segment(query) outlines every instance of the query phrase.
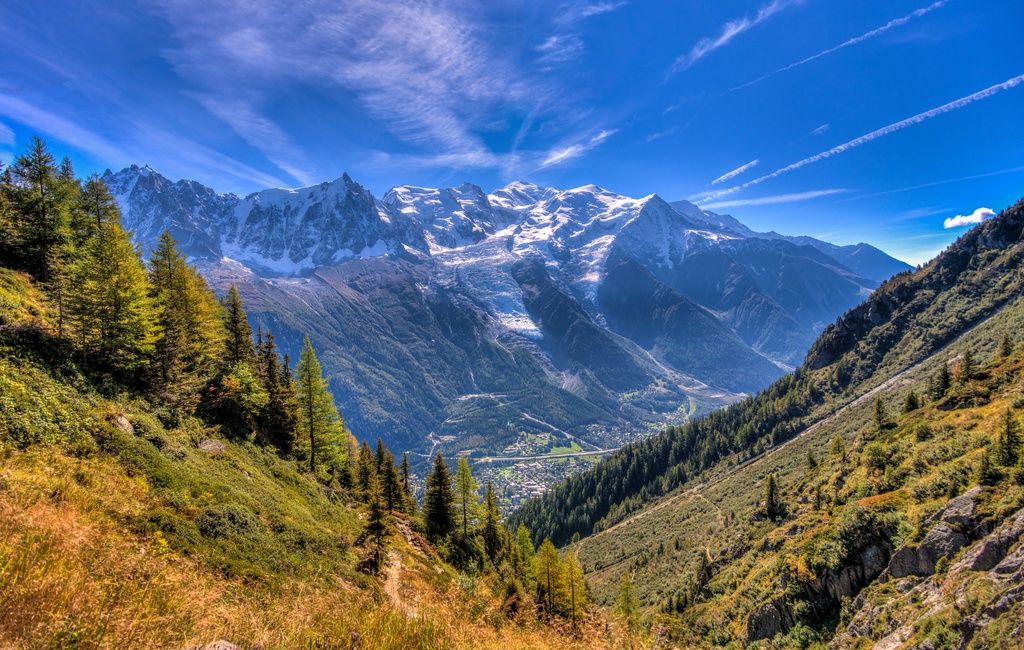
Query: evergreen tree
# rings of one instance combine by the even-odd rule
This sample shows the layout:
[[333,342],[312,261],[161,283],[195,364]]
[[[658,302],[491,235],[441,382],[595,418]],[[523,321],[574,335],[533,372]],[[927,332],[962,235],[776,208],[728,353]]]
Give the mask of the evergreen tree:
[[455,504],[458,515],[463,538],[468,540],[470,530],[475,524],[478,515],[477,511],[479,507],[479,486],[473,476],[471,469],[465,456],[460,456],[457,462],[455,500]]
[[1000,465],[1007,467],[1016,465],[1019,459],[1021,440],[1017,424],[1010,409],[1004,413],[1003,423],[1000,429],[996,453],[996,459]]
[[947,363],[943,363],[939,368],[931,380],[930,395],[933,400],[940,400],[946,395],[951,385],[951,378],[949,368]]
[[104,181],[98,175],[93,175],[83,185],[71,217],[70,224],[73,240],[79,245],[97,234],[104,224],[119,221],[119,209],[115,200]]
[[774,520],[780,518],[784,513],[784,508],[779,497],[777,484],[775,475],[771,472],[766,479],[764,513],[767,518]]
[[385,454],[384,459],[380,467],[379,476],[383,498],[389,511],[404,511],[406,502],[403,494],[400,477],[391,452],[385,449]]
[[52,249],[60,243],[61,216],[56,204],[59,196],[59,178],[53,155],[49,151],[41,138],[33,137],[25,154],[16,159],[12,168],[13,176],[21,183],[14,195],[16,211],[20,218],[16,228],[17,238],[17,266],[44,282],[49,280],[48,262],[51,258]]
[[356,466],[356,487],[360,494],[364,499],[368,497],[371,487],[378,476],[376,460],[368,445],[364,440],[360,446]]
[[[296,368],[296,391],[299,408],[298,430],[305,439],[310,471],[316,472],[318,459],[328,463],[341,462],[342,439],[345,434],[344,424],[322,374],[322,370],[308,335],[304,340],[299,362]],[[237,347],[234,354],[245,354],[244,341],[252,342],[248,336],[236,337],[231,335],[229,326],[228,345]],[[240,320],[236,321],[238,332],[248,332],[248,326],[240,326],[245,320],[243,311]],[[229,323],[235,320],[229,316]]]
[[884,405],[881,398],[876,398],[874,402],[874,422],[876,431],[880,433],[883,432],[888,425],[887,416]]
[[485,553],[493,565],[498,566],[502,549],[502,524],[496,498],[493,489],[492,483],[488,481],[485,488],[483,538]]
[[992,460],[990,450],[986,450],[982,456],[981,462],[978,471],[978,483],[984,486],[992,486],[998,483],[1002,476]]
[[920,408],[920,400],[916,391],[910,390],[906,396],[903,409],[904,413],[909,413]]
[[974,379],[977,372],[977,365],[972,351],[969,349],[965,351],[960,364],[960,369],[958,378],[958,382],[962,385]]
[[450,473],[442,455],[438,453],[435,458],[434,464],[426,479],[423,507],[423,516],[428,539],[435,543],[451,536],[456,527],[454,508],[454,498]]
[[271,444],[283,455],[290,454],[295,444],[298,418],[297,405],[294,383],[287,365],[280,362],[273,334],[268,332],[262,341],[258,353],[258,364],[261,378],[268,397],[267,404],[260,416],[259,426],[262,439]]
[[1001,340],[999,351],[999,356],[1004,359],[1012,355],[1014,350],[1014,344],[1009,334],[1005,333]]
[[411,483],[411,470],[408,452],[403,452],[402,456],[402,460],[400,468],[400,477],[403,495],[406,502],[409,512],[413,512],[415,505],[412,492]]
[[383,566],[387,551],[387,539],[390,527],[389,522],[390,516],[379,483],[374,476],[368,489],[367,499],[369,507],[366,526],[363,535],[367,542],[369,551],[366,564],[374,574]]
[[631,574],[626,570],[621,579],[616,604],[616,611],[625,621],[630,631],[635,628],[637,611],[639,606],[637,600]]
[[846,449],[841,437],[837,435],[831,439],[830,448],[831,455],[841,460],[845,460],[846,456]]
[[814,510],[819,511],[822,509],[823,503],[823,497],[822,488],[821,484],[817,484],[815,488],[814,501]]
[[[255,357],[255,352],[252,339],[252,332],[239,294],[235,286],[231,284],[225,302],[225,320],[226,338],[225,361],[228,367],[242,363],[252,363]],[[312,347],[310,343],[308,348],[312,353]],[[319,365],[317,361],[317,370],[319,375]],[[303,347],[303,356],[307,348]],[[303,357],[300,356],[300,367]],[[307,336],[305,343],[309,343]]]
[[569,600],[567,604],[573,630],[577,629],[577,619],[581,612],[585,610],[588,599],[587,589],[579,559],[576,551],[571,551],[566,554],[564,563]]
[[116,221],[104,225],[86,245],[72,272],[77,290],[69,297],[68,310],[77,327],[77,337],[85,353],[117,370],[133,370],[142,366],[153,352],[155,343],[160,333],[156,306],[151,296],[146,271],[126,232]]

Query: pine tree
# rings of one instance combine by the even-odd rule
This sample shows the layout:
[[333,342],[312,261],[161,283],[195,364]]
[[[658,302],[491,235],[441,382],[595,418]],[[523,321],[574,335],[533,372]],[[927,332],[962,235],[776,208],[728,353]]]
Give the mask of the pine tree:
[[881,398],[876,398],[874,402],[874,419],[876,431],[880,433],[884,431],[888,425],[887,416],[884,405]]
[[389,511],[404,511],[406,502],[404,498],[401,484],[401,480],[391,452],[385,449],[385,454],[384,459],[380,466],[379,475],[383,497]]
[[502,524],[495,494],[493,488],[492,483],[488,481],[485,488],[484,507],[484,523],[482,533],[486,555],[493,565],[498,565],[502,550]]
[[408,512],[414,512],[415,503],[413,497],[411,485],[411,470],[408,452],[403,452],[402,456],[402,460],[400,468],[400,477],[403,495],[407,505]]
[[479,486],[473,476],[467,460],[464,456],[460,456],[457,462],[457,468],[455,480],[456,487],[455,494],[455,504],[459,519],[463,538],[468,539],[471,526],[475,524],[478,515],[479,503]]
[[823,497],[822,488],[821,484],[817,484],[815,488],[814,499],[814,507],[813,505],[815,511],[821,511],[823,504]]
[[268,397],[267,404],[260,416],[259,426],[262,439],[272,445],[283,455],[290,454],[295,444],[298,418],[297,401],[293,380],[286,364],[282,363],[278,355],[273,334],[268,332],[262,339],[258,352],[258,363],[260,375]]
[[61,215],[56,205],[59,194],[59,185],[60,180],[53,156],[39,137],[33,137],[25,154],[16,159],[12,168],[13,174],[21,183],[14,195],[16,203],[15,208],[20,217],[17,230],[18,266],[44,282],[49,280],[49,264],[52,249],[60,243]]
[[958,378],[958,382],[962,385],[974,379],[977,372],[977,365],[972,351],[969,349],[965,351],[960,364],[960,369]]
[[387,550],[387,538],[389,531],[390,516],[378,482],[374,476],[369,487],[367,499],[369,507],[366,526],[363,534],[368,544],[369,550],[367,565],[374,573],[378,572],[383,565]]
[[1012,355],[1014,350],[1014,344],[1009,334],[1005,333],[1001,340],[999,351],[999,356],[1005,359]]
[[846,456],[846,449],[841,437],[837,435],[831,439],[830,448],[831,455],[841,460],[845,460]]
[[930,389],[930,397],[934,400],[940,400],[945,396],[951,386],[951,377],[948,365],[947,363],[943,363],[932,378]]
[[[318,459],[326,463],[338,462],[345,433],[344,424],[322,374],[322,370],[308,335],[304,340],[299,362],[296,368],[296,390],[299,408],[298,430],[305,439],[310,471],[316,472]],[[236,346],[235,354],[245,355],[244,341],[252,342],[248,336],[232,337],[229,324],[229,347]],[[248,325],[237,327],[238,332],[248,332]],[[244,322],[244,313],[236,324]]]
[[1010,409],[1004,413],[1003,423],[999,433],[996,455],[996,459],[1000,465],[1007,467],[1016,465],[1020,456],[1020,450],[1021,440],[1017,424]]
[[906,396],[903,409],[904,413],[909,413],[920,408],[920,400],[916,391],[910,390]]
[[638,604],[633,583],[632,577],[629,571],[625,571],[621,579],[616,604],[616,611],[625,621],[628,628],[632,631],[635,627]]
[[454,498],[450,473],[442,455],[438,453],[435,458],[434,464],[426,479],[423,507],[423,516],[428,539],[435,543],[451,536],[456,527],[454,508]]
[[984,486],[992,486],[998,483],[1001,477],[999,470],[995,467],[995,463],[992,460],[990,450],[986,450],[982,456],[981,462],[978,471],[978,483]]
[[778,489],[775,475],[773,473],[768,475],[766,480],[764,513],[767,518],[774,520],[780,518],[783,514],[783,507],[780,501],[778,493]]
[[[231,284],[225,302],[225,320],[226,338],[225,361],[228,367],[242,363],[252,363],[255,357],[255,352],[252,339],[252,332],[239,294],[235,286]],[[319,366],[317,362],[317,369],[319,375]],[[312,351],[311,343],[308,350]],[[307,353],[304,346],[303,354]],[[300,366],[303,360],[300,356]],[[309,343],[308,336],[305,343]]]
[[97,234],[104,224],[119,221],[119,209],[105,182],[101,180],[99,176],[93,175],[83,185],[71,217],[70,224],[73,239],[78,246]]
[[368,498],[371,487],[378,476],[377,465],[374,456],[365,440],[360,444],[356,465],[356,487],[360,494],[364,499]]

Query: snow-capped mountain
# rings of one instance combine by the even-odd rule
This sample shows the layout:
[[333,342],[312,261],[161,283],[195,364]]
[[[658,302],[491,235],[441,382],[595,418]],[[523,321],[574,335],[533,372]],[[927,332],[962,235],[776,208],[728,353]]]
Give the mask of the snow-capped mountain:
[[488,194],[470,183],[451,188],[395,187],[378,199],[348,176],[307,188],[263,190],[244,197],[220,193],[192,181],[171,182],[150,169],[135,166],[104,176],[122,208],[125,224],[145,249],[167,228],[218,289],[238,284],[254,319],[272,328],[290,353],[308,332],[320,350],[336,396],[351,425],[366,436],[381,435],[398,446],[422,448],[440,441],[451,448],[499,451],[522,431],[539,431],[587,445],[610,446],[650,426],[691,416],[759,389],[799,361],[816,334],[842,312],[861,301],[878,282],[843,263],[844,258],[900,268],[901,263],[870,247],[839,247],[816,240],[753,232],[733,217],[713,214],[686,202],[668,203],[655,194],[635,199],[592,185],[562,191],[517,181]]

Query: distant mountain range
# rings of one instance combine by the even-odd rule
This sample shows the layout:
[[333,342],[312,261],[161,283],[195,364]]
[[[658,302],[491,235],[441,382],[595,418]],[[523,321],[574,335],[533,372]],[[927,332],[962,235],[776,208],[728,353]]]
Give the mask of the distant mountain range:
[[219,290],[236,283],[255,321],[273,329],[286,351],[296,352],[303,333],[311,335],[332,378],[331,387],[352,429],[365,438],[380,436],[394,447],[426,451],[439,444],[448,450],[500,451],[524,432],[542,432],[592,448],[613,447],[660,424],[680,421],[761,389],[800,361],[817,334],[843,312],[864,300],[883,279],[910,267],[869,245],[838,246],[811,238],[754,232],[732,217],[710,213],[684,201],[668,203],[656,195],[633,199],[590,185],[564,191],[517,182],[488,194],[472,184],[440,189],[398,186],[379,199],[346,175],[334,181],[296,190],[268,189],[239,198],[188,180],[173,182],[148,167],[135,166],[103,175],[122,208],[124,224],[147,250],[165,228]]

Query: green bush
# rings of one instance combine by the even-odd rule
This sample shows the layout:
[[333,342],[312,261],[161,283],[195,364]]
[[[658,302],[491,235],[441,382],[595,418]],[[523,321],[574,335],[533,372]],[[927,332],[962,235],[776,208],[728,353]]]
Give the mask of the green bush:
[[233,503],[225,503],[211,506],[204,510],[197,519],[198,530],[204,537],[215,538],[242,537],[248,536],[258,531],[261,527],[261,523],[254,513],[244,505]]

